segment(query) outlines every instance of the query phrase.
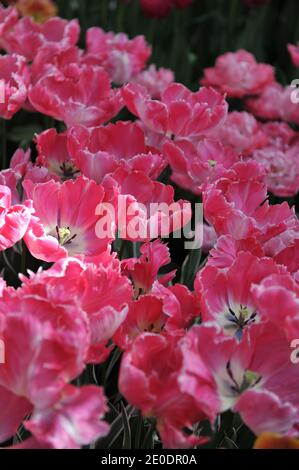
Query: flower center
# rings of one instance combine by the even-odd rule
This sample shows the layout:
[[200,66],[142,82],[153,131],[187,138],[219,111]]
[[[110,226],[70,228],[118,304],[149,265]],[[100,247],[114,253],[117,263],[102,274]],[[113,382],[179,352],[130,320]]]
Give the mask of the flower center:
[[238,383],[233,374],[230,361],[229,361],[226,366],[227,373],[231,382],[230,386],[231,390],[237,393],[238,394],[240,394],[246,391],[247,389],[255,387],[261,381],[262,377],[263,376],[261,376],[255,372],[250,370],[246,370],[244,373],[241,383]]
[[211,167],[215,167],[217,163],[217,161],[215,160],[209,159],[208,162]]
[[63,174],[62,179],[64,181],[71,179],[74,179],[75,175],[79,173],[79,171],[73,163],[69,161],[64,161],[62,165],[60,166],[60,170],[61,170]]
[[160,322],[155,323],[157,324],[152,323],[149,325],[141,329],[143,330],[141,331],[153,333],[157,333],[157,334],[162,332],[164,328],[164,325],[161,320]]
[[239,308],[234,312],[230,306],[228,306],[228,313],[224,316],[228,322],[224,328],[227,330],[232,330],[230,329],[236,330],[235,332],[237,339],[241,340],[244,327],[245,327],[256,321],[257,312],[253,311],[253,312],[246,306],[240,304]]
[[59,244],[62,246],[69,244],[71,244],[72,240],[74,240],[75,237],[76,239],[77,234],[72,235],[69,227],[60,227],[56,226],[56,231]]

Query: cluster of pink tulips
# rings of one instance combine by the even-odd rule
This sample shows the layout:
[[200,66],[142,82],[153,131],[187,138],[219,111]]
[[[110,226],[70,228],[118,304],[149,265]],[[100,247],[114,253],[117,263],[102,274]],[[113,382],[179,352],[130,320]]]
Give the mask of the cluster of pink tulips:
[[[41,113],[54,125],[35,136],[31,150],[19,148],[6,158],[11,164],[0,172],[0,250],[5,255],[7,249],[27,250],[40,266],[36,273],[24,268],[19,287],[13,287],[0,277],[0,337],[4,360],[0,367],[0,442],[13,448],[81,448],[109,435],[109,403],[104,390],[105,383],[81,382],[79,378],[93,366],[105,366],[117,349],[121,355],[117,386],[123,401],[155,425],[156,438],[167,448],[186,448],[207,444],[212,437],[201,431],[203,421],[216,431],[219,415],[230,410],[257,436],[270,431],[291,438],[299,437],[299,239],[299,223],[291,201],[299,190],[299,105],[290,98],[294,89],[277,83],[273,66],[257,62],[252,54],[242,49],[219,56],[213,68],[206,68],[195,92],[176,82],[173,71],[147,64],[152,52],[143,35],[133,38],[94,27],[87,30],[85,50],[78,47],[80,28],[78,21],[54,17],[41,24],[19,14],[15,7],[0,7],[0,119],[7,121],[19,113]],[[176,277],[162,224],[166,216],[159,206],[173,206],[166,236],[182,228],[192,217],[192,203],[176,197],[178,187],[192,194],[192,200],[204,203],[204,261],[195,274],[194,288]],[[136,238],[128,232],[122,237],[125,221],[113,218],[103,207],[119,209],[119,205],[135,209],[125,223],[136,223],[144,227]],[[290,59],[299,67],[299,46],[289,45]],[[132,257],[125,257],[119,243],[137,246]],[[168,1],[167,9],[187,6],[191,1]],[[230,98],[242,102],[242,111],[230,111]],[[168,167],[172,171],[168,185],[162,177]],[[154,224],[158,236],[152,238],[150,230]],[[98,234],[105,227],[105,235]]]

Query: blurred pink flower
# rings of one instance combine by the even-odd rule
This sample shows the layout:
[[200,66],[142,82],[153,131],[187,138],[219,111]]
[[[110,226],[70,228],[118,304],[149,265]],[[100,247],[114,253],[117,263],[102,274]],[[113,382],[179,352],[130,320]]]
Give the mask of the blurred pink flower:
[[284,87],[280,84],[275,82],[265,88],[259,97],[255,98],[248,98],[246,101],[246,106],[251,113],[252,113],[257,117],[270,120],[281,120],[292,123],[299,124],[299,110],[298,103],[292,101],[292,93],[294,93],[296,101],[298,91],[292,87]]
[[138,36],[130,40],[125,33],[114,34],[113,32],[106,32],[98,27],[94,27],[87,30],[86,37],[87,47],[86,54],[82,59],[83,63],[98,65],[102,66],[108,73],[112,82],[120,84],[130,81],[140,72],[144,69],[147,61],[151,54],[151,48],[146,42],[144,36]]
[[209,135],[220,141],[225,146],[229,146],[236,152],[241,155],[250,155],[254,150],[265,146],[267,142],[267,138],[264,133],[261,124],[257,121],[253,115],[244,111],[242,112],[233,111],[229,113],[226,120],[223,125],[211,132]]
[[163,150],[172,170],[171,180],[183,188],[197,194],[201,193],[206,184],[215,181],[225,174],[239,158],[238,153],[229,147],[224,147],[221,142],[213,139],[206,138],[194,144],[190,141],[186,139],[177,140],[174,142],[166,142],[163,147]]
[[299,66],[299,47],[298,45],[288,44],[287,47],[289,53],[292,61],[294,65],[298,68]]
[[228,97],[243,97],[247,95],[253,95],[261,93],[266,86],[274,82],[274,71],[273,67],[267,64],[257,63],[254,56],[245,50],[241,49],[236,52],[228,52],[218,57],[216,61],[215,67],[204,69],[204,77],[200,82],[206,86],[212,86],[223,93],[227,93]]
[[15,113],[21,109],[27,98],[27,91],[30,80],[29,71],[26,65],[25,58],[14,54],[10,55],[0,56],[0,117],[6,119],[11,119]]
[[173,83],[175,78],[172,70],[161,67],[160,69],[157,69],[155,65],[151,64],[146,70],[142,71],[131,80],[134,83],[136,83],[142,86],[146,89],[148,94],[154,99],[161,99],[163,93],[169,84]]

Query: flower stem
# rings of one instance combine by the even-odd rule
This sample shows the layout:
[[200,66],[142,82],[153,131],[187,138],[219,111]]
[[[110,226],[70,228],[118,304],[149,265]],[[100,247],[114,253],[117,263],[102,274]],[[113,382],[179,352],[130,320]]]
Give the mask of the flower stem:
[[23,240],[21,243],[22,248],[21,263],[21,271],[19,271],[23,274],[26,274],[26,246]]
[[124,29],[124,18],[125,8],[124,4],[120,4],[118,7],[117,18],[117,23],[116,28],[117,32],[122,32]]
[[101,26],[106,27],[108,31],[107,23],[108,9],[107,0],[102,0],[101,11]]

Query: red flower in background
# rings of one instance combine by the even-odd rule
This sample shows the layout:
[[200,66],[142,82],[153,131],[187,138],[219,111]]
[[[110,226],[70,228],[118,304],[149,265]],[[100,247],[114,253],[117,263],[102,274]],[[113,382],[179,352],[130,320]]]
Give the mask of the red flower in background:
[[144,13],[149,16],[152,17],[160,18],[164,17],[168,15],[172,9],[174,4],[173,0],[140,0],[141,7]]
[[288,44],[287,47],[289,53],[292,61],[293,63],[296,67],[299,67],[299,47],[298,45]]
[[193,0],[140,0],[141,7],[144,12],[147,16],[153,17],[160,18],[167,16],[174,7],[181,8],[185,8],[191,4]]
[[244,0],[244,1],[247,5],[251,7],[252,6],[257,6],[266,4],[270,2],[270,0]]

